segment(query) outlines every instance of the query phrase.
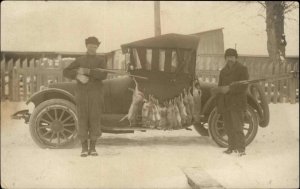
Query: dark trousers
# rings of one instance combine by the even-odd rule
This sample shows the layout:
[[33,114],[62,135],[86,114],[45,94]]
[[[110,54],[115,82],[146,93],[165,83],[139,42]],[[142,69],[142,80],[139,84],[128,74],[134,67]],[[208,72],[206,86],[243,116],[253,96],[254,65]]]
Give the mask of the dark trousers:
[[101,136],[101,117],[102,107],[101,109],[102,103],[102,95],[98,91],[88,90],[83,90],[81,91],[77,91],[76,98],[77,105],[78,125],[79,126],[78,131],[78,138],[82,141],[84,141],[88,139],[93,140],[95,140]]
[[223,116],[225,130],[228,137],[228,140],[229,148],[239,150],[245,150],[245,137],[243,132],[244,120],[244,113],[245,112],[241,111],[230,110],[225,112],[221,115]]

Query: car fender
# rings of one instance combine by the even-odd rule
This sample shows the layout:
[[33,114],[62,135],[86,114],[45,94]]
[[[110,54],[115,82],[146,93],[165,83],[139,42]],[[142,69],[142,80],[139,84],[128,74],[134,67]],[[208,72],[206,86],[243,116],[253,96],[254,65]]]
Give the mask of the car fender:
[[247,102],[253,109],[254,107],[254,111],[255,109],[257,113],[259,118],[259,126],[264,118],[263,112],[262,110],[255,99],[251,94],[247,94]]
[[64,99],[69,101],[75,104],[76,104],[75,100],[75,96],[69,92],[65,90],[56,88],[48,88],[41,91],[34,93],[26,102],[26,104],[29,104],[31,101],[35,106],[35,107],[39,105],[42,101],[43,102],[47,100],[54,99]]

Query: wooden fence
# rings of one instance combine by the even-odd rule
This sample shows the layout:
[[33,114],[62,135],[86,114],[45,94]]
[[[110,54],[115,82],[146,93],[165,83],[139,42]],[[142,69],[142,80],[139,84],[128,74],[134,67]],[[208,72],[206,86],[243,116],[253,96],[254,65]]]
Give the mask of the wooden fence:
[[[73,61],[74,61],[76,57],[84,55],[86,53],[74,53],[32,52],[1,52],[1,100],[20,101],[25,101],[33,94],[39,90],[41,86],[46,86],[51,83],[62,82],[66,82],[70,80],[62,76],[62,70]],[[124,67],[120,64],[124,64],[125,56],[120,56],[120,51],[116,52],[105,53],[98,54],[98,56],[103,56],[106,60],[108,64],[108,69],[124,69]],[[117,76],[115,75],[108,74],[108,78],[113,78]]]
[[[50,83],[70,81],[62,76],[62,71],[64,67],[74,60],[75,56],[67,56],[58,53],[54,56],[48,57],[31,57],[26,55],[18,57],[9,57],[5,56],[5,53],[1,53],[1,99],[3,100],[7,99],[11,101],[25,101],[34,93],[38,91],[42,85],[46,86]],[[265,92],[270,103],[287,102],[294,103],[298,101],[299,91],[299,81],[298,77],[293,79],[283,80],[276,82],[260,82],[261,85],[265,86]],[[201,57],[197,63],[196,73],[201,80],[211,82],[217,82],[220,69],[224,66],[224,60],[223,55],[201,55]],[[248,67],[249,73],[251,79],[260,78],[271,75],[272,66],[267,56],[240,56],[239,61]],[[288,57],[286,63],[280,65],[276,65],[276,74],[286,73],[290,71],[299,71],[299,57]],[[124,68],[124,65],[125,59],[124,57],[120,57],[120,53],[107,53],[105,56],[108,63],[108,68],[113,68],[115,69]],[[114,77],[112,74],[109,78]]]
[[7,99],[11,101],[23,101],[28,99],[31,95],[39,90],[40,86],[48,84],[54,82],[61,82],[66,80],[62,75],[62,70],[65,66],[65,61],[61,61],[61,56],[57,56],[56,58],[40,58],[36,59],[34,58],[30,59],[26,58],[10,58],[8,61],[4,56],[1,60],[1,99]]

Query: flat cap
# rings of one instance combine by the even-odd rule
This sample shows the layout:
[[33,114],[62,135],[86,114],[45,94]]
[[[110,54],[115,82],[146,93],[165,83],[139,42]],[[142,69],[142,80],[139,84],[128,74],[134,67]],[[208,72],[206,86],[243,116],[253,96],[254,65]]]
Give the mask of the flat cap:
[[238,55],[236,50],[231,48],[228,48],[225,52],[225,58],[228,56],[233,56],[238,57]]

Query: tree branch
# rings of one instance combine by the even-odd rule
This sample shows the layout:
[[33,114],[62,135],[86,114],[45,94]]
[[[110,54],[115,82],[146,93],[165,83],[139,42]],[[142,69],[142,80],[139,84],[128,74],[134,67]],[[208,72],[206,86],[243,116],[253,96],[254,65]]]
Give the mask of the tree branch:
[[267,18],[263,15],[261,14],[260,14],[256,15],[259,16],[265,19]]
[[293,11],[293,10],[297,8],[298,7],[294,8],[291,8],[287,10],[284,11],[284,14],[286,14]]
[[289,17],[285,17],[285,19],[293,21],[298,21],[296,19]]
[[262,1],[256,1],[265,8],[266,8],[266,6],[264,2]]
[[295,2],[293,2],[287,3],[289,2],[284,2],[283,6],[284,4],[284,9],[287,9],[291,7],[292,6],[294,6]]
[[295,9],[299,8],[299,7],[298,3],[294,2],[289,3],[285,2],[284,5],[284,14],[288,13],[294,10]]

